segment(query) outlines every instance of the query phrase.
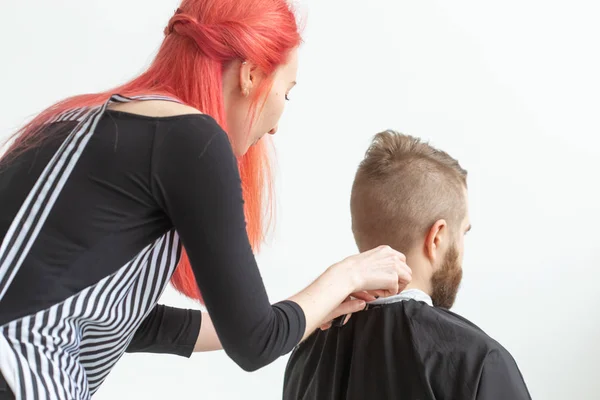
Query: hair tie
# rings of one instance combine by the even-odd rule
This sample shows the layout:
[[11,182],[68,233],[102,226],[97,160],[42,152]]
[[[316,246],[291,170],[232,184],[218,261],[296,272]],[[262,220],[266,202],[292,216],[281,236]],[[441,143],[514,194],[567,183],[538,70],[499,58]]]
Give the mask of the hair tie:
[[173,28],[175,24],[178,21],[174,18],[179,14],[183,14],[183,10],[181,8],[177,8],[175,11],[168,24],[164,31],[165,36],[170,34],[173,32]]

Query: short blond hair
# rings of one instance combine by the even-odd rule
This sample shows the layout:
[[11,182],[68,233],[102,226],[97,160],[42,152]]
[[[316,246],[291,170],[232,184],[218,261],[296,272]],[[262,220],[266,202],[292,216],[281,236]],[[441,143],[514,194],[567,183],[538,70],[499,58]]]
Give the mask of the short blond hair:
[[440,219],[445,219],[450,229],[457,231],[466,214],[466,200],[465,196],[467,171],[460,166],[458,162],[445,152],[437,149],[415,137],[388,130],[374,136],[371,144],[358,168],[352,189],[351,200],[352,228],[356,242],[361,251],[384,244],[389,245],[399,251],[407,253],[417,240],[425,236],[433,224]]

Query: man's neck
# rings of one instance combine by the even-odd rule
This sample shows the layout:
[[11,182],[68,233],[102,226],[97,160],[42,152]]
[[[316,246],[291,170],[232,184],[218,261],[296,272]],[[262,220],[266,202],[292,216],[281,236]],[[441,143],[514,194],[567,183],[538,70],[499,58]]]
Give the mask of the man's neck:
[[431,286],[430,284],[421,282],[413,276],[413,280],[408,284],[404,290],[415,289],[416,289],[420,290],[429,295],[431,295],[432,289],[431,291]]
[[412,281],[407,285],[406,290],[411,289],[418,289],[431,296],[432,290],[430,280],[431,282],[430,276],[426,276],[426,271],[429,271],[430,268],[425,264],[426,261],[420,259],[420,258],[407,255],[407,265],[411,268],[412,272]]
[[405,289],[399,294],[392,296],[380,298],[370,302],[367,304],[373,305],[377,305],[390,304],[408,300],[414,300],[418,301],[423,302],[431,306],[433,306],[432,300],[430,296],[421,290],[416,288],[409,289]]

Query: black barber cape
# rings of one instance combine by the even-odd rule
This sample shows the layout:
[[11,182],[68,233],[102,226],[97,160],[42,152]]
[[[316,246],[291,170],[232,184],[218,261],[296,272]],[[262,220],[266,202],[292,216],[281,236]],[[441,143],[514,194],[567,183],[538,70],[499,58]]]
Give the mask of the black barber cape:
[[410,299],[391,304],[379,305],[354,314],[345,326],[316,332],[299,345],[290,356],[285,374],[283,400],[384,400],[388,399],[419,400],[530,400],[531,396],[515,361],[508,351],[472,323],[456,314],[445,309],[433,307],[423,302]]

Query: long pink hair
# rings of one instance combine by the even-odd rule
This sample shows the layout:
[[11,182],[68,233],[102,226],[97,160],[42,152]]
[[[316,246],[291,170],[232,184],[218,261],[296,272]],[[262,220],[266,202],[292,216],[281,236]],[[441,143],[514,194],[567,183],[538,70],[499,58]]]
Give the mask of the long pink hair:
[[[3,162],[39,144],[44,140],[42,126],[59,113],[79,107],[100,105],[107,101],[112,94],[120,94],[124,96],[149,95],[163,95],[175,98],[211,116],[227,131],[222,88],[222,77],[225,67],[234,60],[246,60],[256,64],[268,77],[256,88],[251,109],[250,122],[254,120],[272,84],[272,76],[277,67],[285,63],[290,51],[300,45],[301,37],[293,10],[286,0],[183,0],[179,8],[170,20],[165,32],[166,36],[155,58],[146,72],[129,82],[105,92],[75,96],[56,103],[38,115],[14,135],[15,140],[3,157]],[[263,240],[265,233],[263,212],[270,209],[272,195],[271,184],[272,180],[267,147],[262,140],[250,148],[246,154],[238,159],[244,197],[248,236],[255,252]],[[191,298],[203,302],[184,248],[178,267],[171,280],[176,290]]]

